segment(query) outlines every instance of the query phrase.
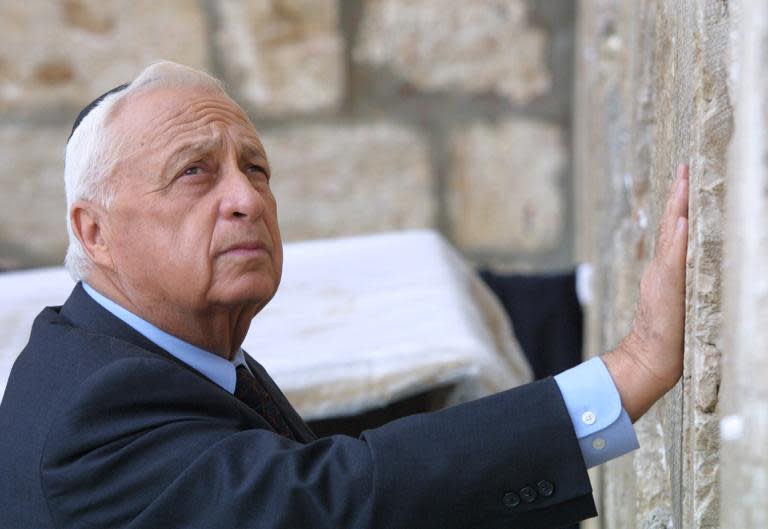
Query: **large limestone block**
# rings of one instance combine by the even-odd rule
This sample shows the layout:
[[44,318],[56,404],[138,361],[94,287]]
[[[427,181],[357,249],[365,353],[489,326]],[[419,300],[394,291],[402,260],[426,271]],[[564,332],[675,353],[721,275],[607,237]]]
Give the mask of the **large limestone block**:
[[42,2],[0,1],[0,109],[69,104],[80,107],[98,95],[122,82],[132,79],[146,64],[163,59],[174,60],[194,67],[205,68],[207,56],[207,32],[204,18],[198,3],[185,0],[170,0],[159,2],[148,0],[60,0]]
[[452,139],[453,158],[449,166],[449,196],[452,228],[456,240],[462,248],[475,251],[540,251],[550,249],[560,241],[564,218],[564,201],[560,181],[567,155],[559,127],[548,123],[525,120],[507,120],[495,126],[479,124],[454,132]]
[[69,131],[65,128],[21,126],[0,126],[0,158],[5,168],[0,174],[0,238],[0,256],[7,266],[15,266],[62,262],[65,253],[67,241],[66,228],[66,211],[63,176],[64,145]]
[[768,82],[768,5],[760,0],[745,0],[732,7],[731,35],[732,39],[731,89],[734,100],[735,133],[729,154],[729,184],[725,214],[724,315],[725,344],[723,359],[721,440],[722,444],[721,528],[755,529],[768,527],[768,386],[768,335],[765,330],[768,319],[768,283],[766,269],[768,258],[768,153],[765,130],[768,125],[768,100],[764,88]]
[[720,504],[719,418],[720,358],[723,353],[721,290],[722,286],[723,206],[726,187],[726,150],[732,135],[732,108],[726,85],[727,74],[729,9],[719,0],[701,2],[582,0],[578,59],[576,161],[581,217],[582,257],[597,264],[597,302],[589,312],[589,348],[591,355],[613,348],[629,329],[636,302],[641,272],[654,253],[654,236],[676,164],[687,161],[691,167],[690,217],[684,373],[680,384],[635,425],[641,448],[630,456],[601,468],[602,527],[673,527],[681,529],[718,527]]
[[459,89],[470,93],[491,92],[504,96],[517,103],[525,103],[550,89],[550,79],[546,65],[545,52],[547,37],[542,30],[529,25],[525,1],[475,0],[471,2],[430,0],[369,0],[365,3],[358,44],[353,54],[358,62],[386,66],[417,87],[429,90]]
[[364,125],[317,125],[296,127],[265,134],[262,138],[273,169],[272,187],[278,201],[279,219],[283,236],[289,240],[367,233],[395,229],[429,227],[434,224],[435,205],[429,155],[425,141],[415,131],[393,124],[380,122]]
[[213,4],[219,13],[219,27],[216,39],[221,63],[226,81],[232,86],[245,104],[262,114],[311,111],[336,107],[341,100],[344,85],[343,42],[338,29],[337,5],[335,0],[223,0]]

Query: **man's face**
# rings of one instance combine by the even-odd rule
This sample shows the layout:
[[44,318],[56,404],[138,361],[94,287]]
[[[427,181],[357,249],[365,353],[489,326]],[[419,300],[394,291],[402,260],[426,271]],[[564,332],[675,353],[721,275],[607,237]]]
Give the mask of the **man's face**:
[[110,248],[116,275],[126,295],[155,303],[169,310],[197,313],[242,308],[257,311],[271,299],[279,284],[282,265],[282,250],[274,198],[270,189],[270,171],[266,155],[255,130],[241,109],[221,94],[202,88],[162,88],[140,93],[124,101],[108,130],[118,144],[118,162],[114,176],[117,190],[115,202],[108,212]]

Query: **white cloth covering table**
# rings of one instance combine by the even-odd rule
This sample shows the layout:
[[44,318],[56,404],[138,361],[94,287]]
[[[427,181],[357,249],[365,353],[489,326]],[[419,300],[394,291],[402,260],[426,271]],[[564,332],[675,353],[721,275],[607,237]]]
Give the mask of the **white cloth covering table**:
[[[419,230],[285,244],[283,280],[275,297],[253,321],[242,347],[263,364],[306,420],[357,414],[439,386],[453,385],[449,402],[460,402],[518,385],[532,379],[530,370],[514,338],[508,319],[495,297],[461,256],[436,232]],[[0,273],[0,396],[4,390],[14,359],[27,342],[32,322],[43,307],[62,304],[75,284],[63,267]]]

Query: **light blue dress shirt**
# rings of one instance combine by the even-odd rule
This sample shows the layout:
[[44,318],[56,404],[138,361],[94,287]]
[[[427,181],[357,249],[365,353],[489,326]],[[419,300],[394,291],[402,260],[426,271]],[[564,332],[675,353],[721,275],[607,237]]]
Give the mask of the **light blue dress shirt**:
[[625,454],[640,447],[630,418],[622,406],[618,391],[602,359],[593,358],[555,376],[556,381],[562,394],[576,433],[587,468],[593,467]]
[[[555,380],[562,394],[581,448],[586,467],[592,467],[624,454],[639,447],[631,421],[621,404],[619,394],[607,369],[601,359],[594,358],[556,376]],[[97,303],[145,337],[180,360],[204,375],[227,391],[234,394],[236,383],[236,365],[247,365],[241,348],[231,362],[217,355],[199,348],[165,332],[127,310],[98,292],[83,281],[83,288]]]
[[83,288],[97,303],[145,337],[181,361],[193,368],[230,393],[234,394],[236,385],[236,366],[243,365],[247,366],[242,349],[238,350],[231,362],[214,353],[209,352],[169,334],[134,314],[98,292],[89,285],[83,281]]

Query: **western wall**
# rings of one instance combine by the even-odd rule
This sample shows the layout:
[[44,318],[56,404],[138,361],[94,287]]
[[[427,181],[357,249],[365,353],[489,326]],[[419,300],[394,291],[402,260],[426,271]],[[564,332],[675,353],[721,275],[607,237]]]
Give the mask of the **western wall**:
[[630,328],[641,270],[652,256],[656,224],[677,163],[690,163],[691,179],[685,354],[684,376],[678,386],[635,425],[642,448],[632,454],[609,463],[594,472],[602,515],[587,527],[612,528],[755,528],[768,526],[766,496],[768,405],[765,388],[768,374],[763,335],[766,327],[765,236],[766,163],[765,152],[766,23],[768,8],[763,2],[710,0],[695,1],[649,0],[638,1],[584,0],[579,3],[576,58],[575,186],[578,196],[578,253],[596,266],[596,301],[589,314],[587,351],[594,355],[613,347]]

